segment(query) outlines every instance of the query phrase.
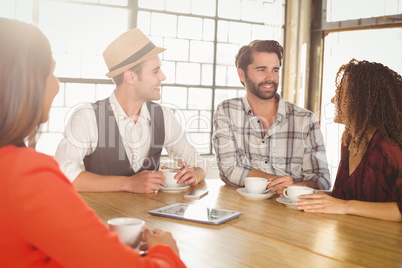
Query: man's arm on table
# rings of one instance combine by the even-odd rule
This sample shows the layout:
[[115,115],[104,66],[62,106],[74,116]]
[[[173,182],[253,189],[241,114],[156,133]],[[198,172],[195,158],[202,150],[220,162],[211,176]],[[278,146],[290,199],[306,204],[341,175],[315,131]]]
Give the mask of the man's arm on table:
[[124,191],[136,193],[151,193],[160,189],[160,185],[165,185],[165,180],[163,174],[159,171],[143,171],[136,174],[128,177],[124,176],[112,176],[100,175],[86,171],[82,171],[76,178],[73,182],[73,184],[78,192],[107,192]]
[[278,195],[283,196],[283,190],[287,187],[291,185],[307,186],[312,188],[317,189],[319,188],[316,182],[310,180],[299,182],[294,182],[292,178],[289,176],[280,176],[274,175],[255,169],[251,169],[251,170],[247,176],[248,177],[260,177],[268,179],[268,180],[272,182],[266,187],[268,188],[272,188],[271,190],[272,192],[276,192]]

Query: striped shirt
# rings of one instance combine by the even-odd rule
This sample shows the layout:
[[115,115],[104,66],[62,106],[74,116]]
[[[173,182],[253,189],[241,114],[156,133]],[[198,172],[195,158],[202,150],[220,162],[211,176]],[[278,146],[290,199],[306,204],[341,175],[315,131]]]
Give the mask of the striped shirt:
[[244,179],[253,168],[270,174],[282,176],[288,175],[296,182],[311,180],[317,183],[320,189],[330,189],[330,182],[323,137],[318,123],[313,113],[283,100],[278,94],[279,104],[276,120],[265,135],[263,125],[257,116],[253,114],[252,109],[248,102],[247,97],[237,98],[226,100],[219,104],[214,116],[214,122],[215,130],[213,136],[213,143],[218,163],[221,180],[230,185],[244,186]]

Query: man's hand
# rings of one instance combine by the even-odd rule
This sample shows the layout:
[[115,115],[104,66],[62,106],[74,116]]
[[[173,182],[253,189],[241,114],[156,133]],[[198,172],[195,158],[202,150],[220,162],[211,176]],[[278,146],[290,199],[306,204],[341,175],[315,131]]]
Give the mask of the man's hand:
[[295,184],[291,177],[289,176],[274,176],[267,179],[271,182],[270,183],[268,186],[268,188],[273,188],[269,191],[273,193],[276,192],[279,196],[283,196],[283,190],[289,186]]
[[150,171],[146,170],[136,174],[130,177],[125,186],[125,190],[130,192],[137,193],[154,193],[152,192],[157,191],[160,189],[160,185],[165,185],[165,177],[164,177],[162,172],[160,171]]
[[178,163],[178,166],[182,168],[180,170],[175,176],[176,180],[177,178],[177,183],[183,183],[183,182],[189,185],[193,186],[197,185],[199,181],[198,182],[196,171],[195,173],[195,168],[191,167],[187,163],[183,161]]

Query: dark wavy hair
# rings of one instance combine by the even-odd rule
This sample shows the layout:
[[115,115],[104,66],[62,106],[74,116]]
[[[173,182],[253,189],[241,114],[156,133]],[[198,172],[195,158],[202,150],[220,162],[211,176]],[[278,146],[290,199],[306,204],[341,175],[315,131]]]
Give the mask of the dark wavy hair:
[[[345,96],[343,105],[346,109],[346,126],[342,138],[342,144],[346,146],[350,136],[351,138],[349,149],[354,154],[360,151],[363,140],[367,145],[368,139],[366,132],[370,126],[375,127],[387,140],[393,144],[402,144],[402,124],[401,120],[402,94],[402,77],[398,73],[379,63],[352,59],[350,62],[340,67],[336,76],[336,98],[340,100],[342,90],[345,90],[344,95]],[[336,107],[339,113],[340,112],[338,100]],[[352,123],[353,129],[350,128]]]
[[[235,65],[237,69],[242,69],[247,76],[247,70],[249,65],[253,63],[253,59],[252,52],[261,52],[274,53],[278,56],[279,60],[281,66],[283,55],[283,48],[277,41],[271,40],[254,40],[248,45],[241,47],[237,54],[235,58]],[[245,83],[241,82],[243,85]]]

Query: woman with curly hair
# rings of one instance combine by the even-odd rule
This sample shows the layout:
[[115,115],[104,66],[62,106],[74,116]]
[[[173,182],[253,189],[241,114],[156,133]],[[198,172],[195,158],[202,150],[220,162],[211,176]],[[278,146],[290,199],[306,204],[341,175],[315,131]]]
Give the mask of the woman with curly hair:
[[360,61],[353,59],[349,63],[341,66],[336,77],[336,96],[331,100],[336,106],[336,113],[334,121],[346,125],[342,138],[341,158],[335,183],[331,196],[323,194],[304,195],[299,198],[309,199],[295,203],[299,209],[307,212],[345,214],[349,214],[394,221],[402,221],[402,124],[401,120],[402,108],[402,77],[398,73],[379,63]]

